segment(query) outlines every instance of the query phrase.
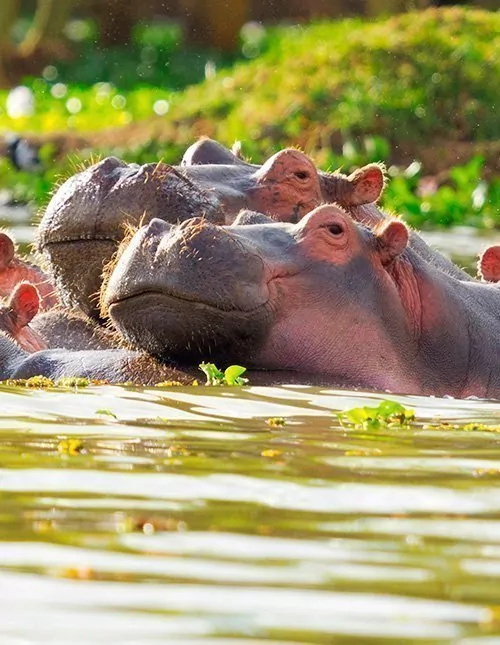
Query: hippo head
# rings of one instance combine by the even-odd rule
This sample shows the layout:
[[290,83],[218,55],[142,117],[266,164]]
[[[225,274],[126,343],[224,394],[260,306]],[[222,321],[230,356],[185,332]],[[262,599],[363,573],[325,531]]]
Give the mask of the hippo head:
[[[318,171],[312,160],[300,150],[291,148],[284,149],[272,156],[261,166],[245,162],[239,156],[216,141],[203,137],[187,150],[181,163],[187,173],[202,182],[209,176],[213,182],[217,175],[212,167],[220,166],[226,169],[218,175],[224,174],[226,183],[238,187],[245,193],[244,200],[239,200],[238,205],[264,213],[275,220],[295,223],[314,208],[323,203],[337,203],[349,212],[354,219],[372,225],[382,220],[383,216],[374,205],[380,197],[385,185],[385,169],[383,164],[372,163],[362,167],[348,176],[338,172],[330,173]],[[231,208],[230,192],[224,200],[224,190],[216,189],[220,200],[226,207],[226,223],[231,223],[238,212]]]
[[38,312],[40,305],[40,298],[37,290],[32,284],[25,282],[21,282],[15,287],[7,301],[0,305],[0,330],[12,338],[16,340],[20,347],[31,353],[46,348],[46,343],[35,330],[28,325]]
[[296,224],[271,222],[265,216],[242,213],[232,226],[217,227],[197,217],[175,227],[157,219],[138,230],[120,256],[103,290],[102,306],[122,335],[134,345],[160,357],[193,361],[212,357],[218,361],[240,362],[249,367],[300,371],[304,373],[327,375],[342,382],[382,388],[412,389],[411,377],[404,368],[406,340],[413,335],[412,318],[395,277],[394,265],[402,262],[409,232],[401,222],[393,220],[377,233],[356,223],[337,205],[325,205],[314,210]]
[[108,263],[125,234],[126,225],[136,226],[153,218],[160,217],[174,222],[197,215],[203,215],[209,219],[223,223],[217,201],[204,191],[195,186],[173,167],[160,163],[140,165],[126,163],[114,157],[109,157],[77,173],[61,185],[49,203],[41,220],[37,236],[37,247],[44,258],[54,279],[63,304],[70,307],[79,307],[89,315],[97,315],[98,310],[97,299],[104,265]]

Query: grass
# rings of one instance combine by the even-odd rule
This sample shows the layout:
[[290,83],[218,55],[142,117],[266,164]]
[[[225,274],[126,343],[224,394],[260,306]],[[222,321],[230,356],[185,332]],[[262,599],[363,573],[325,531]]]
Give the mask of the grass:
[[[256,58],[219,71],[212,79],[211,53],[183,58],[177,36],[139,29],[133,54],[116,52],[108,59],[88,51],[85,64],[71,75],[65,63],[45,71],[45,77],[31,81],[35,105],[34,115],[21,119],[10,119],[5,110],[6,92],[0,92],[0,130],[43,134],[49,142],[42,150],[47,170],[41,177],[13,172],[7,161],[0,161],[0,181],[18,200],[33,199],[42,204],[57,176],[68,176],[75,166],[67,159],[51,164],[55,148],[50,142],[50,133],[62,131],[87,135],[89,145],[103,155],[114,154],[139,163],[161,159],[174,164],[198,135],[207,134],[230,146],[236,138],[244,142],[244,152],[257,161],[286,146],[298,145],[311,154],[320,167],[349,169],[373,160],[399,161],[403,149],[423,152],[440,142],[446,154],[436,162],[440,170],[451,170],[457,146],[500,142],[500,122],[497,109],[500,72],[500,13],[454,7],[402,15],[370,23],[357,19],[299,27],[247,30],[241,50]],[[466,223],[481,227],[500,226],[500,181],[486,173],[490,160],[471,154],[472,159],[431,182],[426,179],[428,168],[413,164],[391,169],[392,177],[383,204],[417,227]],[[102,136],[98,130],[114,126],[126,126],[115,136]],[[202,80],[207,70],[209,78],[180,92],[181,83]],[[72,76],[80,85],[66,84]],[[99,78],[99,84],[89,85],[90,79]]]

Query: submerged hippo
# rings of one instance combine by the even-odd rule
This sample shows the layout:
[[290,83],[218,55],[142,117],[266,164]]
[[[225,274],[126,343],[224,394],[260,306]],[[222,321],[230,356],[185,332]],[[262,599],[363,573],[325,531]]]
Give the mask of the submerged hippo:
[[0,329],[15,338],[21,346],[29,351],[44,348],[64,348],[76,350],[91,349],[106,349],[116,346],[119,341],[114,334],[99,326],[79,310],[69,310],[60,306],[56,288],[48,275],[35,265],[17,255],[14,242],[6,233],[0,232],[0,297],[7,299],[0,307],[3,317],[0,323]]
[[156,217],[174,223],[199,215],[216,224],[231,223],[243,207],[258,210],[278,220],[296,221],[320,203],[335,200],[348,210],[378,200],[384,186],[383,168],[376,164],[366,166],[348,177],[339,173],[319,173],[310,159],[298,150],[289,149],[280,151],[261,166],[253,166],[244,162],[173,167],[162,163],[142,165],[128,164],[115,158],[108,158],[71,177],[58,190],[48,205],[39,226],[37,241],[38,249],[46,261],[63,303],[67,306],[78,306],[86,313],[96,316],[98,295],[103,267],[109,262],[125,234],[126,224],[137,226]]
[[187,385],[192,383],[197,370],[182,370],[164,365],[152,357],[142,352],[123,349],[111,349],[72,351],[64,349],[48,349],[30,353],[21,348],[19,344],[0,330],[0,381],[14,379],[27,379],[36,376],[42,376],[56,380],[62,378],[76,377],[121,384],[128,383],[139,385],[153,385],[172,381]]
[[374,230],[354,222],[340,207],[332,205],[319,207],[296,224],[274,222],[261,215],[243,214],[230,226],[216,226],[198,217],[176,226],[157,219],[142,227],[122,252],[103,292],[102,306],[124,338],[151,354],[195,363],[210,356],[221,362],[240,362],[251,368],[282,370],[316,374],[333,383],[405,393],[437,395],[500,397],[500,290],[492,285],[460,279],[437,267],[408,245],[409,231],[401,221],[391,220]]

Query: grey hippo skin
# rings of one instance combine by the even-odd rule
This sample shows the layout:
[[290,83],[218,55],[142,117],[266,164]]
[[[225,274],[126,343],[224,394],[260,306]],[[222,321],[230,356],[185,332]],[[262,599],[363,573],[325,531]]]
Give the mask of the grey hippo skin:
[[156,217],[175,224],[198,215],[215,224],[230,224],[242,208],[261,211],[280,221],[296,221],[322,202],[337,201],[348,210],[378,200],[384,186],[383,168],[373,163],[348,177],[339,173],[319,173],[311,160],[298,150],[289,149],[280,151],[261,166],[253,166],[242,161],[238,163],[170,166],[161,163],[144,165],[128,164],[111,156],[68,179],[57,191],[48,205],[39,225],[37,246],[52,277],[63,305],[70,307],[77,306],[90,316],[97,316],[97,303],[103,268],[111,259],[126,232],[126,225],[136,227]]
[[175,358],[192,364],[210,356],[221,363],[240,362],[250,368],[315,374],[328,381],[395,392],[429,395],[500,397],[500,290],[495,285],[462,280],[434,266],[410,246],[407,226],[393,219],[376,231],[355,222],[337,206],[329,205],[315,209],[296,224],[272,222],[261,215],[241,215],[232,226],[218,227],[198,217],[175,226],[158,219],[141,228],[122,252],[103,292],[102,306],[120,332],[132,345],[158,357]]
[[192,383],[196,370],[181,370],[161,364],[152,357],[140,352],[123,349],[72,351],[61,349],[50,349],[29,353],[24,350],[7,335],[0,331],[0,380],[15,379],[26,379],[36,376],[44,376],[54,380],[67,377],[76,377],[107,381],[111,383],[131,383],[139,385],[153,385],[167,381],[176,381],[187,385]]

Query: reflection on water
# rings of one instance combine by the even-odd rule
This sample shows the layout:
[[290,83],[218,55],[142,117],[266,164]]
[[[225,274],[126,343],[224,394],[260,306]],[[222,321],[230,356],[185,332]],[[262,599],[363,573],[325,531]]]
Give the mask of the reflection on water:
[[[412,397],[392,397],[414,408],[420,423],[410,430],[367,432],[339,427],[334,412],[384,398],[376,395],[293,386],[279,388],[142,390],[112,387],[66,392],[2,388],[0,399],[0,645],[62,645],[180,643],[207,645],[321,643],[453,643],[485,645],[500,642],[500,433],[428,428],[423,424],[438,418],[461,424],[474,421],[500,425],[500,403]],[[471,268],[475,254],[498,239],[463,231],[426,235],[427,240]],[[28,212],[5,210],[0,215],[1,225],[13,225],[17,241],[26,246],[34,237]],[[276,415],[287,419],[284,427],[270,427],[265,420]]]
[[[168,390],[103,387],[74,392],[4,389],[0,394],[0,643],[204,643],[414,643],[495,643],[500,639],[500,495],[498,491],[500,434],[494,431],[438,430],[428,426],[438,418],[463,423],[473,420],[500,425],[500,403],[414,397],[392,397],[415,409],[419,422],[413,429],[369,432],[339,427],[334,412],[384,398],[377,395],[294,386],[236,389],[175,388]],[[287,419],[283,427],[271,427],[266,420],[279,415]],[[76,451],[63,450],[72,437]]]

